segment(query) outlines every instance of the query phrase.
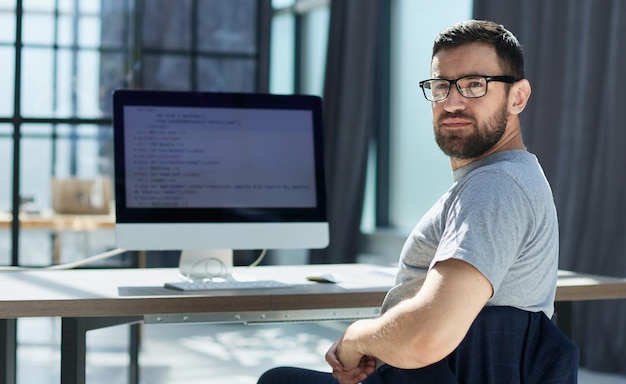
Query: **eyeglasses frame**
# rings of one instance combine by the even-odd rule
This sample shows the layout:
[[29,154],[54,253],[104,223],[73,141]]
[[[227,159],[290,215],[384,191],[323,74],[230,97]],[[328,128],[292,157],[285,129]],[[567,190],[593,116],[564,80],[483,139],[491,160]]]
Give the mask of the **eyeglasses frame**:
[[[452,85],[455,85],[460,95],[466,98],[470,99],[483,97],[487,94],[488,90],[488,84],[493,81],[498,82],[502,82],[511,84],[520,81],[513,76],[503,75],[494,76],[488,75],[466,75],[459,78],[453,80],[442,78],[434,78],[423,80],[419,82],[419,86],[422,90],[425,98],[429,101],[434,102],[438,102],[446,100],[449,97]],[[485,87],[485,92],[483,95],[474,97],[470,96],[465,96],[459,87],[458,81],[469,77],[480,77],[484,78],[486,82]],[[449,82],[448,91],[445,97],[439,100],[431,100],[427,97],[426,92],[424,85],[425,83],[434,80],[444,80]]]

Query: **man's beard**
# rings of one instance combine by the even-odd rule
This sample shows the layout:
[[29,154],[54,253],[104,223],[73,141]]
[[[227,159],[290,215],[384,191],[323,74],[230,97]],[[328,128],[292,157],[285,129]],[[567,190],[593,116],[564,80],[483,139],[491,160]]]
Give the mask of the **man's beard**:
[[500,139],[505,131],[508,119],[507,114],[507,106],[506,99],[501,108],[484,123],[480,127],[473,117],[460,113],[445,113],[440,116],[439,121],[442,121],[447,118],[461,118],[468,119],[472,121],[473,132],[468,132],[464,130],[457,132],[456,131],[441,133],[435,126],[435,139],[441,150],[448,156],[459,159],[470,159],[479,157],[485,153],[495,145]]

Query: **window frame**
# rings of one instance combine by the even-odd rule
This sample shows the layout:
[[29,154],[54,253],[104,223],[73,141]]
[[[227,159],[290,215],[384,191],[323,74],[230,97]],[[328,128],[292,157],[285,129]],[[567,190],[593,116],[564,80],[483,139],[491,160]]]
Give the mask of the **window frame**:
[[[21,203],[22,161],[22,148],[23,140],[30,138],[29,134],[23,132],[23,125],[46,124],[55,127],[59,125],[68,125],[77,127],[93,125],[110,128],[111,122],[110,111],[108,116],[84,117],[76,116],[75,109],[68,117],[48,116],[28,116],[23,114],[22,98],[23,58],[24,50],[30,47],[41,47],[52,50],[53,57],[61,49],[69,49],[75,54],[81,51],[95,51],[101,54],[115,52],[125,55],[125,72],[134,74],[124,83],[125,87],[137,87],[137,79],[141,79],[141,66],[137,67],[133,63],[141,62],[144,55],[151,51],[144,48],[141,42],[141,33],[136,26],[141,25],[141,11],[129,11],[123,22],[129,34],[123,37],[120,47],[116,48],[101,46],[79,46],[78,41],[79,37],[78,30],[74,30],[73,36],[75,40],[70,46],[59,43],[56,28],[51,44],[32,44],[24,41],[24,9],[22,0],[16,0],[14,8],[8,8],[1,10],[6,14],[12,14],[15,21],[14,42],[0,42],[0,46],[13,48],[14,52],[14,65],[13,106],[10,115],[0,116],[0,123],[12,126],[12,134],[2,136],[12,141],[12,166],[10,170],[11,191],[10,210],[13,218],[10,227],[10,265],[20,266],[20,237],[21,229],[19,216]],[[259,92],[267,92],[269,85],[269,56],[271,20],[271,0],[250,0],[256,7],[256,16],[257,24],[255,44],[257,52],[246,56],[256,62],[253,89]],[[54,127],[49,137],[52,147],[52,154],[50,175],[55,176],[56,140],[65,136],[57,134]],[[140,9],[145,0],[124,0],[126,9]],[[81,14],[79,9],[74,9],[72,24],[77,28]],[[239,53],[226,54],[215,53],[216,57],[247,57]],[[76,175],[78,159],[70,165],[70,174]],[[197,45],[184,57],[189,57],[193,63]],[[58,23],[60,15],[58,8],[53,11],[54,23]],[[53,71],[53,87],[56,87],[57,74]],[[193,8],[197,9],[198,0],[190,0]],[[78,136],[70,135],[72,139],[78,140]],[[189,81],[195,89],[195,81]],[[55,88],[52,97],[57,97]],[[195,76],[193,69],[190,76]],[[197,30],[193,25],[191,31]],[[80,6],[75,1],[74,6]],[[59,7],[57,3],[52,7]]]

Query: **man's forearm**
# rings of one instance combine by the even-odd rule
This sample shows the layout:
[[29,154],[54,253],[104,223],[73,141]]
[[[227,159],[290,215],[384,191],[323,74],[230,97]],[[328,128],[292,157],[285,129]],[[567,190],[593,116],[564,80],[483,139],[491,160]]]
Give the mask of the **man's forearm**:
[[[346,330],[340,348],[348,359],[353,359],[357,356],[372,356],[390,365],[400,368],[418,368],[438,362],[454,350],[461,341],[477,315],[491,296],[493,292],[489,281],[472,266],[462,261],[453,259],[438,263],[431,269],[422,287],[415,296],[400,302],[376,319],[361,320],[354,323]],[[344,362],[344,357],[339,354],[340,359]]]
[[[347,328],[339,347],[339,357],[344,365],[349,364],[356,365],[361,356],[369,356],[374,357],[388,364],[401,368],[419,368],[436,362],[428,359],[424,354],[428,348],[420,348],[415,340],[420,339],[420,331],[416,329],[415,324],[406,324],[407,320],[400,318],[394,318],[401,308],[398,308],[376,319],[369,319],[357,321]],[[406,314],[402,316],[410,317]],[[425,343],[421,345],[426,347]]]

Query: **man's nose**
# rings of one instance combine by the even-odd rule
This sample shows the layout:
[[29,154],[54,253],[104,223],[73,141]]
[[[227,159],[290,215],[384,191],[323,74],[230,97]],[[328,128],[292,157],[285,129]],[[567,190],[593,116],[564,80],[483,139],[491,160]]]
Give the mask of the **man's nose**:
[[464,109],[465,105],[465,97],[461,95],[456,85],[451,85],[451,88],[447,98],[443,101],[444,105],[444,109],[449,112],[451,112]]

